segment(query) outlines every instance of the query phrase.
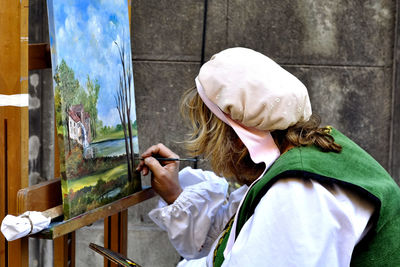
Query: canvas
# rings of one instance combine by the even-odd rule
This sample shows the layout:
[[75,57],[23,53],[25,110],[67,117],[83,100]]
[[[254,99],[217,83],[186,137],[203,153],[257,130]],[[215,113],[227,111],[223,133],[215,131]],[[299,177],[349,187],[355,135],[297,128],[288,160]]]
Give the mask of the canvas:
[[138,145],[133,79],[132,72],[128,5],[126,0],[111,1],[87,0],[47,0],[53,73],[57,132],[61,165],[63,203],[65,220],[128,195],[141,189],[140,176],[135,170],[136,158],[139,150]]

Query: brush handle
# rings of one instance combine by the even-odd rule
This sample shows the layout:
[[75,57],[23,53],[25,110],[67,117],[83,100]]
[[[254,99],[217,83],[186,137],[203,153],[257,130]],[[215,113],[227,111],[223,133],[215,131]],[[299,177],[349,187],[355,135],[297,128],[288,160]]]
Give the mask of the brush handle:
[[[199,160],[196,158],[169,158],[155,157],[156,160],[161,161],[187,161],[196,162]],[[144,160],[144,158],[139,158],[139,160]]]

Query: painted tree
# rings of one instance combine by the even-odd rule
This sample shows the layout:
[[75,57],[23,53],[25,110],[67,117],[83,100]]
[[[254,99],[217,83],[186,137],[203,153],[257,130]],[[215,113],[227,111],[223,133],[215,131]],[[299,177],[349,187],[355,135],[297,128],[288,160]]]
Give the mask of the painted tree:
[[125,141],[126,155],[128,163],[128,173],[129,181],[133,183],[133,187],[135,190],[141,188],[141,182],[135,170],[135,159],[133,145],[133,138],[131,117],[132,105],[132,82],[133,84],[131,62],[126,60],[125,48],[123,44],[121,48],[116,41],[115,43],[118,49],[122,67],[122,71],[119,76],[119,85],[115,99],[124,134]]
[[88,74],[87,78],[86,85],[87,94],[88,92],[87,100],[85,103],[85,109],[89,114],[91,119],[90,120],[90,125],[91,133],[93,140],[96,136],[96,129],[99,122],[98,118],[98,114],[97,105],[99,95],[100,87],[99,83],[97,79],[93,81],[90,78]]
[[60,93],[61,105],[61,119],[64,121],[67,128],[66,130],[68,138],[68,151],[71,151],[71,146],[69,133],[68,112],[71,105],[77,100],[75,100],[80,90],[79,81],[75,77],[74,71],[67,65],[64,59],[63,59],[56,69],[56,74],[54,78],[56,85],[56,94]]
[[95,138],[97,126],[100,122],[98,118],[97,104],[99,95],[100,87],[97,79],[93,80],[87,74],[86,90],[80,85],[79,80],[75,78],[75,74],[72,68],[71,69],[63,59],[56,69],[56,74],[54,78],[56,83],[55,94],[55,106],[57,113],[57,120],[58,126],[62,126],[63,122],[66,127],[66,133],[68,137],[68,143],[69,151],[71,151],[71,146],[70,142],[68,116],[68,111],[72,105],[83,104],[85,111],[89,113],[90,117],[90,125],[92,138]]

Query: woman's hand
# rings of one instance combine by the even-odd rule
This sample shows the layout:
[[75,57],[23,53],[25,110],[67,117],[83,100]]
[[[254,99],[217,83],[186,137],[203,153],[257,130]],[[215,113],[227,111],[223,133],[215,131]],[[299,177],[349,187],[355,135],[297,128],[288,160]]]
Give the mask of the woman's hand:
[[144,161],[140,161],[139,165],[136,170],[141,171],[143,175],[147,175],[151,170],[151,184],[153,189],[157,193],[169,204],[173,203],[175,201],[182,191],[182,189],[179,183],[178,175],[179,169],[179,161],[162,161],[160,162],[153,157],[153,155],[166,158],[179,158],[179,156],[174,153],[168,148],[164,145],[160,143],[149,148],[141,155]]

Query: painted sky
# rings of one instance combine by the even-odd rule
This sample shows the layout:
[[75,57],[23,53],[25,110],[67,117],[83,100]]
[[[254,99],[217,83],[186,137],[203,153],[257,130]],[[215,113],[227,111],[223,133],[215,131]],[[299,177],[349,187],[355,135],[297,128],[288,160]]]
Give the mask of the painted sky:
[[[57,61],[65,60],[68,66],[74,70],[75,76],[79,81],[82,87],[86,88],[87,74],[92,80],[97,79],[101,88],[97,106],[99,119],[103,121],[103,125],[113,126],[120,123],[115,101],[114,96],[119,85],[119,74],[122,69],[119,56],[118,50],[114,42],[120,44],[124,43],[127,54],[128,60],[131,60],[130,49],[130,41],[129,18],[126,0],[52,0],[53,15],[55,38],[54,36],[56,46],[52,45],[57,55]],[[131,117],[134,121],[136,117],[134,109]],[[135,107],[134,99],[131,107]],[[50,21],[52,16],[49,14]]]

